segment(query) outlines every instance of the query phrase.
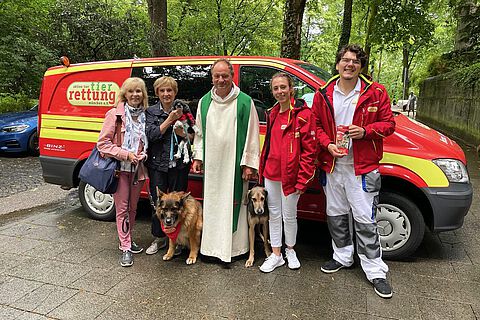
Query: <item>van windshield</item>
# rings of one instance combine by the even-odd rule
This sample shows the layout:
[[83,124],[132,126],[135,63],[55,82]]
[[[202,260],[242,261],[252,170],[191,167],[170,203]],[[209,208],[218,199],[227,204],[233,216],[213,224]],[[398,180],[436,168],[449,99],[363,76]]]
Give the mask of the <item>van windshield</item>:
[[326,82],[331,76],[332,75],[328,72],[312,64],[303,62],[301,63],[297,63],[297,67],[298,66],[308,71],[316,76]]

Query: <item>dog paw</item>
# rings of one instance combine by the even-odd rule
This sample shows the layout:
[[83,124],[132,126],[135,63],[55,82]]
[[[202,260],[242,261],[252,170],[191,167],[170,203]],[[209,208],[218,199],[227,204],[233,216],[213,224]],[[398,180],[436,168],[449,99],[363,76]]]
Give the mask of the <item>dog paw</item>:
[[196,263],[196,258],[192,257],[189,257],[188,259],[187,257],[186,264],[189,265]]
[[163,256],[163,260],[166,261],[171,260],[173,257],[173,255],[170,255],[166,254]]
[[249,268],[249,267],[253,266],[254,260],[252,259],[248,259],[245,263],[245,267]]

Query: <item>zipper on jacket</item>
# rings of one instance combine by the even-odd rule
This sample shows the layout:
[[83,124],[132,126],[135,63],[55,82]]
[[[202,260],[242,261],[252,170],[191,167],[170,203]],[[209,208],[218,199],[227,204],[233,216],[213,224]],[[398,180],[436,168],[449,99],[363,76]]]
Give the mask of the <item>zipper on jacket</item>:
[[376,143],[375,145],[375,140],[371,140],[374,148],[375,152],[377,152]]

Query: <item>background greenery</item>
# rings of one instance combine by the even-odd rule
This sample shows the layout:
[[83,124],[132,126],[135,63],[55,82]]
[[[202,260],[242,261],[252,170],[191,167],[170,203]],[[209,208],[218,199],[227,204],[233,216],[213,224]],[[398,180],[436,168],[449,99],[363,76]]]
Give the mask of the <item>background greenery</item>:
[[[151,56],[150,25],[146,1],[140,0],[2,0],[0,4],[0,111],[29,108],[38,97],[42,77],[47,68],[59,64],[59,57],[66,54],[73,63]],[[369,72],[377,82],[385,84],[393,100],[402,98],[403,58],[409,63],[408,75],[410,88],[418,94],[418,84],[427,77],[453,70],[462,65],[464,55],[454,51],[455,33],[457,22],[456,9],[460,0],[354,0],[350,41],[371,47]],[[168,53],[173,56],[180,55],[279,55],[282,35],[284,0],[168,0]],[[341,30],[344,0],[309,0],[306,4],[303,22],[301,59],[315,64],[330,71],[333,65]],[[469,81],[478,70],[477,65],[472,67],[472,72],[458,76]],[[479,61],[478,49],[470,52],[472,62]]]

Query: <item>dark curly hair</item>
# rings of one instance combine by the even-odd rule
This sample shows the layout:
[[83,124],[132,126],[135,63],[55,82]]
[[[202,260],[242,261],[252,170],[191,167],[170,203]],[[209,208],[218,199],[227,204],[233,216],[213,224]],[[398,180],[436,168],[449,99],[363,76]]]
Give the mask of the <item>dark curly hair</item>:
[[355,53],[358,60],[360,60],[362,69],[364,67],[367,61],[367,55],[363,48],[357,44],[349,44],[344,46],[338,51],[335,64],[338,64],[343,56],[344,56],[346,52],[350,52]]

